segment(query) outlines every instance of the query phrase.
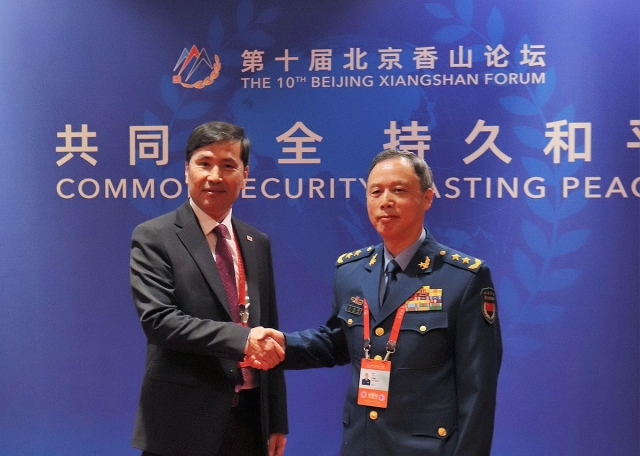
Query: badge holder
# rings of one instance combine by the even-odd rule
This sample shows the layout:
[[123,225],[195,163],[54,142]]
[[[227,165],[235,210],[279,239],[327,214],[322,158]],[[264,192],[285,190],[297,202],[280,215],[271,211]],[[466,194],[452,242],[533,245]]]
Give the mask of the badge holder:
[[369,308],[365,299],[363,304],[364,324],[364,340],[363,347],[365,355],[361,362],[357,405],[361,405],[382,408],[386,408],[388,403],[388,398],[391,367],[391,363],[388,359],[395,352],[400,328],[406,311],[406,303],[398,308],[390,336],[386,348],[387,351],[384,360],[380,355],[371,360],[369,351],[371,347],[370,331]]

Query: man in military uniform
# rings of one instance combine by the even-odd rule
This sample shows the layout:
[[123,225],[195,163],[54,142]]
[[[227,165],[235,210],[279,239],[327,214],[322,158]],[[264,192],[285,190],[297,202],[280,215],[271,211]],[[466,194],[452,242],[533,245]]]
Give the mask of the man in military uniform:
[[[327,367],[351,363],[352,373],[343,414],[342,454],[352,456],[393,455],[489,455],[492,440],[497,384],[502,352],[496,297],[489,269],[482,261],[438,243],[423,226],[425,212],[431,207],[433,196],[431,172],[425,162],[414,154],[387,149],[375,157],[369,170],[367,185],[367,207],[370,220],[384,243],[340,255],[336,265],[333,310],[327,324],[319,329],[286,334],[286,357],[282,367],[293,369]],[[370,385],[361,385],[364,374],[371,378]],[[285,345],[284,337],[274,332],[275,338]]]

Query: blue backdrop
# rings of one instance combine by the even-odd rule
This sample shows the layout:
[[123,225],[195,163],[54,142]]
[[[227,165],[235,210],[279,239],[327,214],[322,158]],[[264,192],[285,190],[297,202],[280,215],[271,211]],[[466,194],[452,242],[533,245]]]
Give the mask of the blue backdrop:
[[[635,0],[539,0],[523,3],[506,0],[380,1],[197,1],[169,2],[112,0],[105,2],[6,0],[0,4],[0,209],[5,221],[0,226],[0,455],[136,455],[129,445],[144,363],[145,342],[131,299],[128,280],[129,239],[134,225],[177,207],[186,198],[183,149],[189,131],[207,120],[227,120],[244,126],[253,142],[249,185],[233,212],[272,237],[282,329],[295,330],[321,325],[329,314],[334,261],[341,253],[380,242],[366,216],[363,182],[371,157],[392,145],[419,153],[433,167],[438,195],[424,222],[440,241],[488,261],[497,287],[505,350],[500,380],[493,455],[640,454],[639,348],[640,48],[640,4]],[[348,372],[339,369],[287,373],[290,410],[289,455],[337,455]]]

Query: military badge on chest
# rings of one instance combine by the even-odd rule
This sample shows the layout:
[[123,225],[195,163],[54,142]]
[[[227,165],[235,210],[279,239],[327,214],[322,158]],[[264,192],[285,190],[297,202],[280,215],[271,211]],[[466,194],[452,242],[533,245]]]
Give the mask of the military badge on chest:
[[406,308],[407,312],[442,310],[442,289],[433,289],[428,286],[423,286],[406,301]]
[[347,305],[346,311],[351,314],[358,316],[362,315],[363,309],[362,304],[363,306],[364,299],[358,296],[354,296],[356,297],[351,297],[351,302],[352,304]]

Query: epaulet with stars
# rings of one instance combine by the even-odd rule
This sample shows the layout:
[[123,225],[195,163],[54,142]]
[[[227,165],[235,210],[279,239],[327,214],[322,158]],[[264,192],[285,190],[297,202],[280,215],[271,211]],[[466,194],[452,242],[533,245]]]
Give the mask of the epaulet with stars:
[[374,250],[374,246],[370,246],[368,247],[349,252],[343,254],[338,257],[336,264],[338,266],[354,261],[358,259],[365,258],[371,255]]
[[473,257],[446,247],[445,247],[439,251],[437,256],[447,263],[474,273],[478,271],[484,262],[480,259]]

